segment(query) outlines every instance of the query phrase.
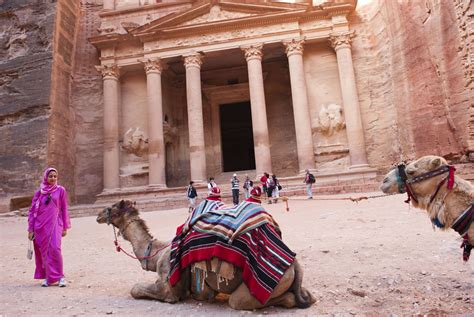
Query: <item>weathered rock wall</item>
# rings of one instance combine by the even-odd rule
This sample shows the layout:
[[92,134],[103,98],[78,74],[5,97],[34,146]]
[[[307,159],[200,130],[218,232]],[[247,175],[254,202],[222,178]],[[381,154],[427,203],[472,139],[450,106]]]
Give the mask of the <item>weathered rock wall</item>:
[[0,3],[0,149],[1,156],[0,163],[0,180],[4,198],[0,203],[2,211],[8,207],[9,199],[11,195],[32,195],[39,183],[47,158],[48,121],[50,114],[49,92],[51,85],[51,68],[53,57],[53,48],[52,43],[56,9],[57,3],[33,3],[26,1],[9,1],[5,3]]
[[79,1],[75,0],[62,0],[57,2],[56,12],[56,16],[53,41],[53,60],[51,80],[50,101],[50,106],[51,110],[48,125],[47,165],[57,167],[60,177],[60,183],[65,186],[71,198],[75,197],[74,175],[75,157],[74,134],[75,136],[74,117],[74,110],[71,104],[71,96],[72,80],[75,57],[75,52],[77,40],[76,38],[79,25],[80,15]]
[[352,16],[350,22],[357,35],[353,43],[353,57],[361,104],[370,165],[385,168],[402,159],[409,159],[429,154],[442,155],[456,160],[472,150],[472,142],[469,146],[469,114],[472,109],[472,73],[465,72],[468,52],[465,32],[461,23],[467,24],[468,1],[453,2],[436,0],[424,1],[402,1],[386,0],[359,6],[356,13]]
[[102,9],[102,0],[82,0],[80,6],[81,16],[76,43],[74,73],[72,85],[71,104],[74,114],[75,133],[74,137],[75,151],[75,160],[74,179],[75,191],[74,202],[89,203],[94,202],[97,194],[101,192],[103,188],[103,110],[102,78],[99,73],[95,70],[94,65],[100,64],[97,50],[86,39],[97,34],[100,23],[99,13]]

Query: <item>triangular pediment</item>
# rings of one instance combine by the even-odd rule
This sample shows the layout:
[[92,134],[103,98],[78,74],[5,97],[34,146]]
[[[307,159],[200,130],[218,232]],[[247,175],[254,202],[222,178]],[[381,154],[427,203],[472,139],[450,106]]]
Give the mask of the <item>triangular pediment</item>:
[[305,9],[307,5],[292,5],[270,4],[252,4],[244,3],[209,0],[200,3],[185,11],[173,13],[148,23],[133,30],[135,35],[152,33],[166,29],[174,29],[187,28],[195,26],[211,25],[217,22],[229,22],[245,20],[251,18],[265,17],[269,15],[287,13],[294,11],[300,11]]
[[218,21],[234,19],[245,18],[251,16],[255,16],[259,13],[250,13],[240,12],[225,10],[219,5],[213,5],[208,12],[190,20],[178,24],[175,26],[185,26],[198,24]]

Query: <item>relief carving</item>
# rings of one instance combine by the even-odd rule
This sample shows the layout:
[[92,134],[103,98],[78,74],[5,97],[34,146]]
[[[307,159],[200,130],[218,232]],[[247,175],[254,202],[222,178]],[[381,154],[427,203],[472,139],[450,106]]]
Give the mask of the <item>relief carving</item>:
[[102,26],[96,30],[99,32],[100,35],[115,33],[116,33],[117,29],[116,26],[111,25],[109,26]]
[[188,25],[192,25],[202,23],[218,21],[225,20],[241,18],[251,16],[252,14],[225,11],[221,10],[220,5],[215,5],[211,7],[211,8],[209,13],[189,21],[179,24],[183,26]]
[[161,74],[163,70],[163,64],[162,64],[160,59],[147,59],[142,61],[146,73],[149,74],[147,73],[155,72]]
[[129,128],[125,134],[124,133],[122,148],[125,152],[133,154],[139,157],[141,157],[148,152],[148,140],[145,136],[144,132],[138,127],[136,128]]
[[[244,29],[220,32],[190,36],[184,38],[174,39],[167,39],[165,38],[161,40],[153,42],[148,50],[172,48],[178,48],[184,46],[196,46],[208,44],[214,44],[218,42],[236,41],[236,38],[248,39],[251,38],[259,38],[266,34],[277,34],[282,32],[282,24],[278,25],[274,25],[260,26]],[[292,24],[286,24],[289,30],[293,29]]]
[[355,35],[354,31],[348,31],[350,32],[335,33],[331,34],[330,37],[330,41],[332,45],[332,46],[336,51],[341,48],[351,48],[351,44],[352,40],[355,36]]
[[320,126],[319,129],[321,133],[330,136],[336,132],[341,130],[345,127],[345,123],[342,116],[342,106],[335,104],[329,104],[327,107],[323,105],[319,113],[319,122]]
[[200,68],[202,64],[202,60],[203,58],[202,54],[196,53],[197,54],[186,55],[188,56],[183,56],[184,62],[185,67],[195,67]]
[[244,51],[244,52],[246,60],[248,61],[252,59],[257,59],[261,60],[263,55],[262,51],[263,47],[263,45],[261,44],[254,44],[256,45],[252,45],[240,48]]
[[165,143],[173,143],[173,141],[177,138],[178,134],[178,129],[166,121],[163,122],[163,127],[164,139]]
[[293,39],[290,41],[283,41],[283,43],[285,47],[286,53],[288,57],[292,55],[293,54],[303,54],[304,46],[304,39]]
[[110,78],[114,79],[118,79],[120,75],[119,68],[116,64],[112,64],[110,65],[103,65],[95,66],[96,70],[102,74],[103,78],[103,79]]
[[124,28],[127,33],[128,33],[134,29],[140,26],[138,23],[132,22],[121,22],[121,26]]

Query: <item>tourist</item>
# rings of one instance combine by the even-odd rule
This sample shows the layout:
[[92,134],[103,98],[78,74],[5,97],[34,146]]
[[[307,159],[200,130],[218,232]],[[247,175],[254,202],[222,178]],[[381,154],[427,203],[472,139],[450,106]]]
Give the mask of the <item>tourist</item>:
[[212,188],[217,187],[217,185],[214,180],[214,177],[209,177],[208,186],[208,193],[211,193],[212,189]]
[[250,197],[246,199],[246,202],[256,203],[261,204],[261,199],[262,191],[260,187],[258,186],[254,186],[250,192]]
[[234,206],[238,205],[239,203],[239,179],[237,178],[237,174],[234,173],[233,176],[230,181],[231,181],[231,185],[233,201]]
[[272,203],[272,199],[271,199],[276,185],[275,184],[274,180],[272,177],[268,176],[267,178],[266,185],[267,192],[268,202],[270,205]]
[[280,189],[281,191],[281,186],[278,179],[277,179],[275,174],[272,174],[271,178],[272,178],[274,186],[272,193],[273,203],[277,203],[278,202],[279,194]]
[[247,173],[246,175],[245,174],[246,178],[243,186],[245,198],[246,199],[250,197],[250,191],[252,190],[253,186],[253,182],[249,177]]
[[308,169],[306,169],[305,172],[306,172],[304,181],[302,181],[306,184],[306,188],[307,198],[309,199],[313,199],[312,190],[312,186],[314,182],[315,184],[315,179],[314,175],[310,173]]
[[261,184],[262,188],[262,192],[266,194],[267,194],[267,181],[269,177],[269,174],[266,172],[264,172],[262,177],[260,179]]
[[64,187],[57,184],[58,174],[57,170],[53,168],[49,168],[45,170],[43,179],[39,190],[37,190],[33,197],[28,219],[28,238],[33,241],[35,257],[36,267],[34,275],[34,279],[44,279],[40,286],[47,287],[56,283],[61,287],[65,287],[66,283],[63,272],[63,263],[61,251],[61,238],[67,235],[67,231],[71,226],[68,211],[67,193]]
[[190,212],[191,213],[194,209],[195,207],[197,194],[196,189],[193,185],[195,183],[192,181],[190,181],[187,190],[187,195],[189,202],[189,208],[188,212]]

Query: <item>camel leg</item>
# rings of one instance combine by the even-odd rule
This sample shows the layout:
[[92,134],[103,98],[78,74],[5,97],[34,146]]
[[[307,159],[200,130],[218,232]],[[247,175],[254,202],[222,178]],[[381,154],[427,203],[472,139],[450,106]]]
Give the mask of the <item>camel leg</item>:
[[243,282],[230,296],[228,302],[230,307],[236,310],[250,310],[257,309],[270,306],[282,306],[287,308],[296,307],[296,302],[294,294],[291,292],[286,292],[282,295],[269,299],[266,304],[261,304],[255,297],[251,295],[249,289]]
[[161,301],[171,303],[176,303],[179,299],[171,291],[171,287],[168,285],[163,285],[157,282],[155,283],[139,283],[135,284],[131,291],[132,297],[136,299],[155,299]]
[[256,309],[269,306],[281,306],[289,308],[297,306],[296,305],[295,295],[291,292],[289,292],[295,278],[295,265],[291,265],[286,271],[280,280],[279,284],[276,286],[270,298],[264,306],[257,300],[251,294],[247,286],[243,283],[230,295],[229,304],[233,309],[245,310]]

